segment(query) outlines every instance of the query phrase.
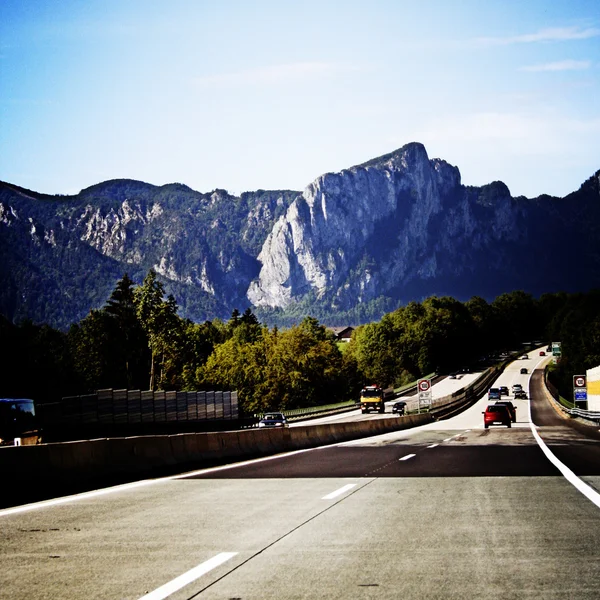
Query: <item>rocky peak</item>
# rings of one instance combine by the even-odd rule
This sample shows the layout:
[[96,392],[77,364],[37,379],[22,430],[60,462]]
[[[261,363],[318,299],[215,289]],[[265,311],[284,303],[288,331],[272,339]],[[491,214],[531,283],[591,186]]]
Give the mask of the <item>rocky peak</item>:
[[[257,259],[263,264],[258,279],[252,282],[248,291],[248,299],[257,306],[285,307],[301,296],[312,290],[320,297],[328,290],[343,285],[348,273],[364,255],[365,246],[378,245],[377,237],[383,235],[397,237],[406,232],[422,246],[427,240],[426,230],[429,219],[441,210],[442,198],[452,194],[460,184],[460,173],[457,169],[438,159],[430,161],[423,144],[411,143],[391,153],[338,173],[328,173],[316,179],[290,206],[286,214],[277,221]],[[358,275],[360,289],[364,291],[372,280],[369,274]]]

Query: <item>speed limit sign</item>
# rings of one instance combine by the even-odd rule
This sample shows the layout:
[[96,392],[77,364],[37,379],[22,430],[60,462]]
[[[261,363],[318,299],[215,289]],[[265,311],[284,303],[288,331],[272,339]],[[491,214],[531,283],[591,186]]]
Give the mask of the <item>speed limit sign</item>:
[[573,377],[573,383],[574,387],[579,388],[585,388],[586,386],[586,376],[584,375],[577,375]]
[[425,392],[429,391],[431,387],[431,383],[429,379],[422,379],[418,381],[418,390],[421,392]]

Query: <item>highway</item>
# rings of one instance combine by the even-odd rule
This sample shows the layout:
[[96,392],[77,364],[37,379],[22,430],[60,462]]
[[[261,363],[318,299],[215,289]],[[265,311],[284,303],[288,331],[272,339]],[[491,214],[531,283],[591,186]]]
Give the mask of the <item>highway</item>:
[[[385,414],[389,415],[392,411],[392,406],[399,400],[407,402],[407,410],[416,411],[418,408],[418,393],[410,395],[404,395],[400,398],[396,398],[390,401],[386,401],[385,406],[386,413],[383,415],[377,412],[371,412],[363,415],[360,409],[352,410],[347,412],[313,418],[308,421],[304,420],[290,423],[290,427],[301,427],[309,424],[314,425],[325,423],[332,423],[346,421],[355,421],[369,419],[386,418]],[[459,374],[455,380],[448,377],[444,377],[433,383],[431,387],[432,397],[434,400],[451,394],[467,386],[481,376],[481,372]]]
[[[0,511],[0,598],[122,599],[330,599],[542,598],[597,599],[600,595],[600,464],[598,428],[566,420],[548,403],[542,388],[542,365],[546,359],[531,351],[530,358],[511,363],[494,385],[522,383],[532,401],[517,401],[517,422],[510,429],[498,426],[483,429],[485,398],[452,419],[375,437],[118,487],[74,497]],[[537,441],[535,435],[561,462],[553,465]],[[528,367],[528,375],[519,374],[522,366]]]

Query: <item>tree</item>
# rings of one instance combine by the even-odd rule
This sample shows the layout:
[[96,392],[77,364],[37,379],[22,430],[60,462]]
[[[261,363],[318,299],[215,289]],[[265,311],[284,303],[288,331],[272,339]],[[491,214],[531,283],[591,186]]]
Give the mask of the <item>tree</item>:
[[147,354],[148,340],[137,314],[135,302],[134,283],[126,273],[118,282],[103,310],[112,318],[112,329],[111,333],[114,337],[113,350],[124,365],[126,385],[128,389],[141,387],[141,376],[146,371],[148,359]]
[[[270,409],[293,408],[335,402],[347,397],[348,389],[342,371],[342,357],[332,336],[314,319],[308,317],[300,324],[282,332],[248,324],[240,325],[232,337],[216,347],[204,366],[198,368],[197,379],[205,386],[215,386],[238,391],[241,410],[247,413],[259,412]],[[245,327],[253,328],[253,334],[249,339],[244,332]]]
[[93,310],[77,324],[72,325],[68,334],[69,343],[74,359],[75,368],[87,392],[92,392],[98,389],[123,386],[126,379],[124,364],[117,356],[115,361],[114,328],[109,315],[104,310]]
[[[178,307],[174,298],[171,294],[166,301],[163,300],[164,288],[161,282],[157,279],[156,272],[151,269],[144,280],[143,284],[134,290],[134,296],[137,315],[146,334],[151,355],[149,379],[149,389],[154,390],[157,379],[161,383],[168,379],[173,366],[173,351],[181,335],[182,323],[177,314]],[[158,362],[160,376],[156,377],[156,368]]]
[[522,291],[514,291],[498,296],[491,304],[497,312],[499,320],[499,328],[496,338],[500,345],[508,347],[526,341],[531,341],[543,335],[543,327],[534,298],[529,294]]

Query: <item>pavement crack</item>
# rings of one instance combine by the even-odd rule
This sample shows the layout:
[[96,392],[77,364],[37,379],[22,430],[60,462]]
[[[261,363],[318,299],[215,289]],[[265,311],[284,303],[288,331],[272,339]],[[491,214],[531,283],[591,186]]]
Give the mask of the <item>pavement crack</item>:
[[215,580],[187,598],[187,600],[191,600],[198,597],[205,591],[220,581],[272,547],[304,526],[321,516],[341,502],[374,482],[377,478],[374,478],[360,486],[355,488],[348,493],[342,496],[336,501],[329,504],[325,508],[283,534],[261,549],[253,554],[236,566],[230,569],[220,577]]

